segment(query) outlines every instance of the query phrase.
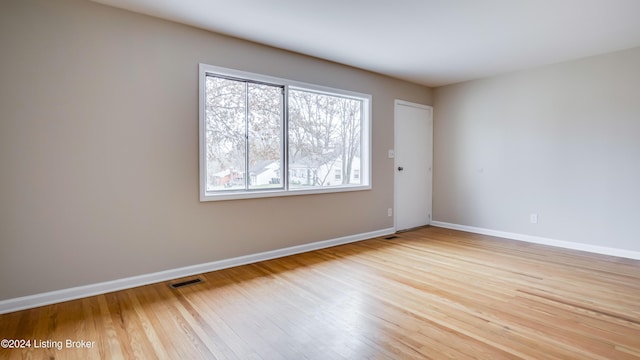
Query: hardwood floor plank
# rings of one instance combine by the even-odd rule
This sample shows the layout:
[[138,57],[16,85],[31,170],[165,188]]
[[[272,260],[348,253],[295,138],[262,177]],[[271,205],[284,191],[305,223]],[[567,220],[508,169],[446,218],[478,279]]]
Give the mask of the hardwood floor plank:
[[[430,227],[402,233],[392,240],[379,238],[199,275],[205,282],[178,289],[171,289],[166,282],[13,313],[0,316],[0,338],[51,341],[50,345],[23,349],[0,349],[0,359],[341,359],[640,359],[640,261],[555,248],[445,229]],[[57,349],[57,343],[67,341],[94,340],[95,348]]]

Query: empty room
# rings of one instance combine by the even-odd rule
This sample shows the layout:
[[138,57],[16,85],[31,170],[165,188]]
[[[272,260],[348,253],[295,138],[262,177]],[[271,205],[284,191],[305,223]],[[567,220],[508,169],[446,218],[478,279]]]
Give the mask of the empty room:
[[166,0],[0,0],[0,359],[640,359],[640,234],[636,227],[640,212],[640,0],[468,0],[276,1]]

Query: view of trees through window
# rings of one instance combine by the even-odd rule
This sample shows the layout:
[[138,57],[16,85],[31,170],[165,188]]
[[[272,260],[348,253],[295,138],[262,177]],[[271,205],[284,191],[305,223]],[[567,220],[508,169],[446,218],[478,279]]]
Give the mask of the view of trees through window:
[[[283,86],[207,74],[205,79],[204,144],[206,175],[206,192],[242,191],[266,189],[307,189],[354,185],[362,185],[362,129],[365,101],[359,98],[293,87],[287,89]],[[285,150],[288,160],[285,164]]]
[[[281,188],[283,152],[282,140],[283,134],[283,87],[248,82],[209,76],[206,79],[206,139],[207,191],[267,188]],[[267,168],[271,170],[268,177],[258,177],[258,173]]]
[[[360,184],[360,180],[354,176],[354,170],[360,170],[361,134],[361,126],[363,107],[362,100],[343,97],[295,89],[290,89],[289,94],[289,183],[291,188],[311,186],[330,186],[352,184]],[[334,174],[345,174],[338,177]]]

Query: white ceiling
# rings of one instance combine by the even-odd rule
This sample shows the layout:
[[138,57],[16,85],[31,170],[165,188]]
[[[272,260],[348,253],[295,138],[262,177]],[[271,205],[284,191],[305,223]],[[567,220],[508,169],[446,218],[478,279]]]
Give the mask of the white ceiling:
[[431,86],[443,85],[640,46],[640,0],[93,0],[101,3],[183,23],[225,34]]

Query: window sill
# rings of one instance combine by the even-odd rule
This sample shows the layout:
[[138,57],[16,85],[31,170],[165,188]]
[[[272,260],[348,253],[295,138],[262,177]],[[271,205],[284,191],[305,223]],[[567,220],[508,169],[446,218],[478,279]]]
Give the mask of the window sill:
[[370,190],[373,188],[369,185],[362,185],[360,186],[348,186],[317,189],[291,189],[287,191],[278,189],[278,190],[249,191],[227,192],[223,193],[209,192],[200,195],[200,202],[250,199],[274,197],[321,194],[347,192]]

